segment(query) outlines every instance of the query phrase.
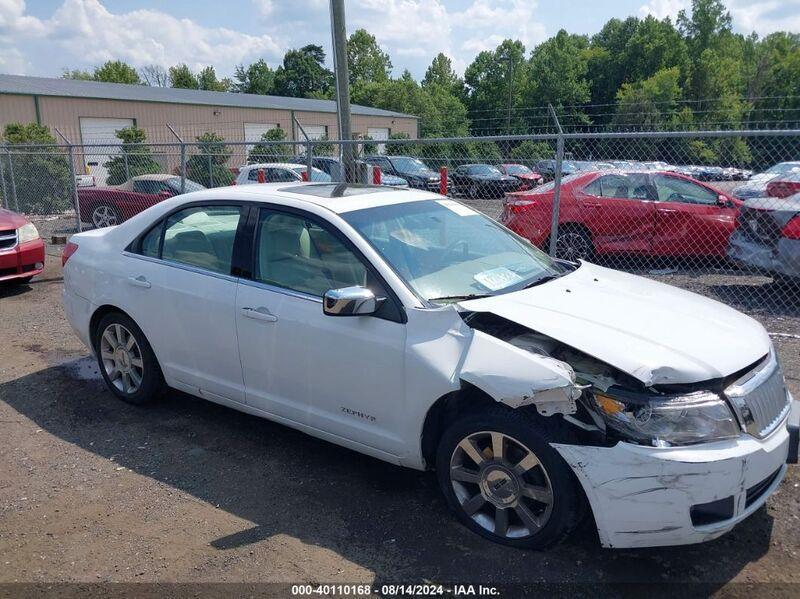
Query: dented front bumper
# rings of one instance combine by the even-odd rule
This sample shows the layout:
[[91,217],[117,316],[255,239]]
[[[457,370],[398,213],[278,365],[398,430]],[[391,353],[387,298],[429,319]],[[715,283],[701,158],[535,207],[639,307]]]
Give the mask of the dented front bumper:
[[783,479],[791,444],[797,442],[785,422],[771,435],[762,441],[746,434],[736,439],[686,447],[654,448],[621,442],[612,447],[600,447],[554,444],[555,448],[573,469],[585,492],[594,515],[601,543],[606,547],[625,548],[688,544],[710,540],[724,534],[763,505]]

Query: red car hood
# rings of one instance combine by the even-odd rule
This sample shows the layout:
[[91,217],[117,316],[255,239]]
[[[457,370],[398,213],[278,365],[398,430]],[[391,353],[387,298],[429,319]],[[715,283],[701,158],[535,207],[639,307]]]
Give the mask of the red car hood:
[[5,230],[18,228],[28,223],[28,219],[23,216],[8,210],[0,208],[0,229]]
[[520,179],[524,179],[535,180],[541,179],[543,177],[539,174],[537,173],[526,173],[522,174],[512,175]]

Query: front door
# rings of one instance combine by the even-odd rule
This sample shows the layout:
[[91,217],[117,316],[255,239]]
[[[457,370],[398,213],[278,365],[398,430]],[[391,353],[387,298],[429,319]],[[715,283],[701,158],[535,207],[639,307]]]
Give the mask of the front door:
[[248,404],[281,418],[300,423],[337,438],[343,438],[396,455],[404,450],[402,440],[397,430],[405,396],[404,367],[405,325],[393,318],[398,308],[387,298],[376,316],[334,317],[323,314],[322,297],[330,289],[354,286],[368,286],[380,297],[387,296],[373,272],[330,225],[306,214],[261,208],[255,227],[253,277],[251,281],[240,280],[237,300],[237,326]]
[[728,239],[734,228],[737,210],[734,206],[720,201],[719,193],[708,187],[678,176],[661,174],[653,176],[659,199],[656,208],[656,222],[653,248],[654,254],[669,256],[725,256],[727,248]]

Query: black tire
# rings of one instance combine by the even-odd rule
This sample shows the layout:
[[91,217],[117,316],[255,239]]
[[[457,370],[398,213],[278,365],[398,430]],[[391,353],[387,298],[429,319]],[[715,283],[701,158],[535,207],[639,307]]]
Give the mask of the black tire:
[[[586,260],[592,262],[595,258],[595,248],[590,235],[583,227],[568,224],[559,226],[556,248],[556,257],[562,259],[575,262],[579,259]],[[550,238],[548,237],[545,247],[545,251],[549,250]]]
[[[499,406],[491,406],[485,410],[465,415],[450,425],[441,438],[436,455],[437,478],[448,505],[466,527],[484,537],[498,543],[519,548],[532,549],[543,549],[565,539],[581,520],[585,501],[583,493],[572,471],[560,455],[550,446],[550,442],[556,442],[556,434],[547,422],[525,412]],[[454,487],[461,484],[461,490],[470,487],[486,498],[479,483],[455,483],[451,478],[451,462],[461,441],[474,434],[483,435],[488,431],[500,433],[519,443],[532,452],[541,464],[529,469],[525,476],[541,473],[533,472],[541,468],[551,491],[551,505],[548,518],[534,533],[517,537],[497,535],[467,514]],[[487,521],[500,511],[492,502],[485,501],[486,514],[479,509],[479,517]],[[493,467],[494,458],[489,454],[484,466],[478,470],[484,473],[481,479],[485,481]],[[503,509],[508,513],[508,526],[515,520],[524,526],[515,508]],[[529,507],[537,503],[524,499]],[[492,449],[488,447],[483,450],[488,453]],[[493,522],[496,531],[498,525]]]
[[[99,369],[108,388],[116,397],[131,404],[142,405],[157,399],[166,388],[162,372],[155,355],[143,332],[131,318],[121,312],[113,312],[106,315],[101,319],[93,333],[93,343],[98,363]],[[102,347],[102,337],[107,330],[115,325],[120,325],[134,338],[138,351],[133,354],[142,361],[142,373],[139,384],[133,389],[126,391],[121,388],[115,382],[107,371],[107,361],[103,358]]]
[[468,194],[471,199],[478,199],[480,195],[480,190],[478,184],[473,183],[469,186],[468,190]]

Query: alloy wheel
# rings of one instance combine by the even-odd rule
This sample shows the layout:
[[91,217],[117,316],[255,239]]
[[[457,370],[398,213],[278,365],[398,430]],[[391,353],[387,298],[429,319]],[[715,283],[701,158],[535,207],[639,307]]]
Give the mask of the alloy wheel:
[[100,341],[100,351],[102,364],[109,381],[120,391],[127,394],[135,394],[141,386],[144,376],[144,363],[141,350],[134,336],[127,328],[120,324],[115,323],[109,325],[103,332]]
[[471,199],[477,199],[479,195],[479,190],[477,185],[476,184],[472,184],[469,188],[469,195]]
[[574,261],[587,258],[592,254],[593,249],[589,240],[583,232],[571,230],[567,230],[559,233],[556,242],[556,256],[567,261]]
[[118,219],[116,211],[111,207],[104,205],[100,205],[95,208],[92,213],[92,222],[95,228],[100,228],[117,225],[118,223]]
[[553,489],[546,469],[531,449],[512,437],[496,431],[483,431],[469,434],[455,447],[450,460],[450,479],[455,496],[465,514],[487,531],[501,537],[518,539],[532,536],[544,527],[550,518],[553,506]]

